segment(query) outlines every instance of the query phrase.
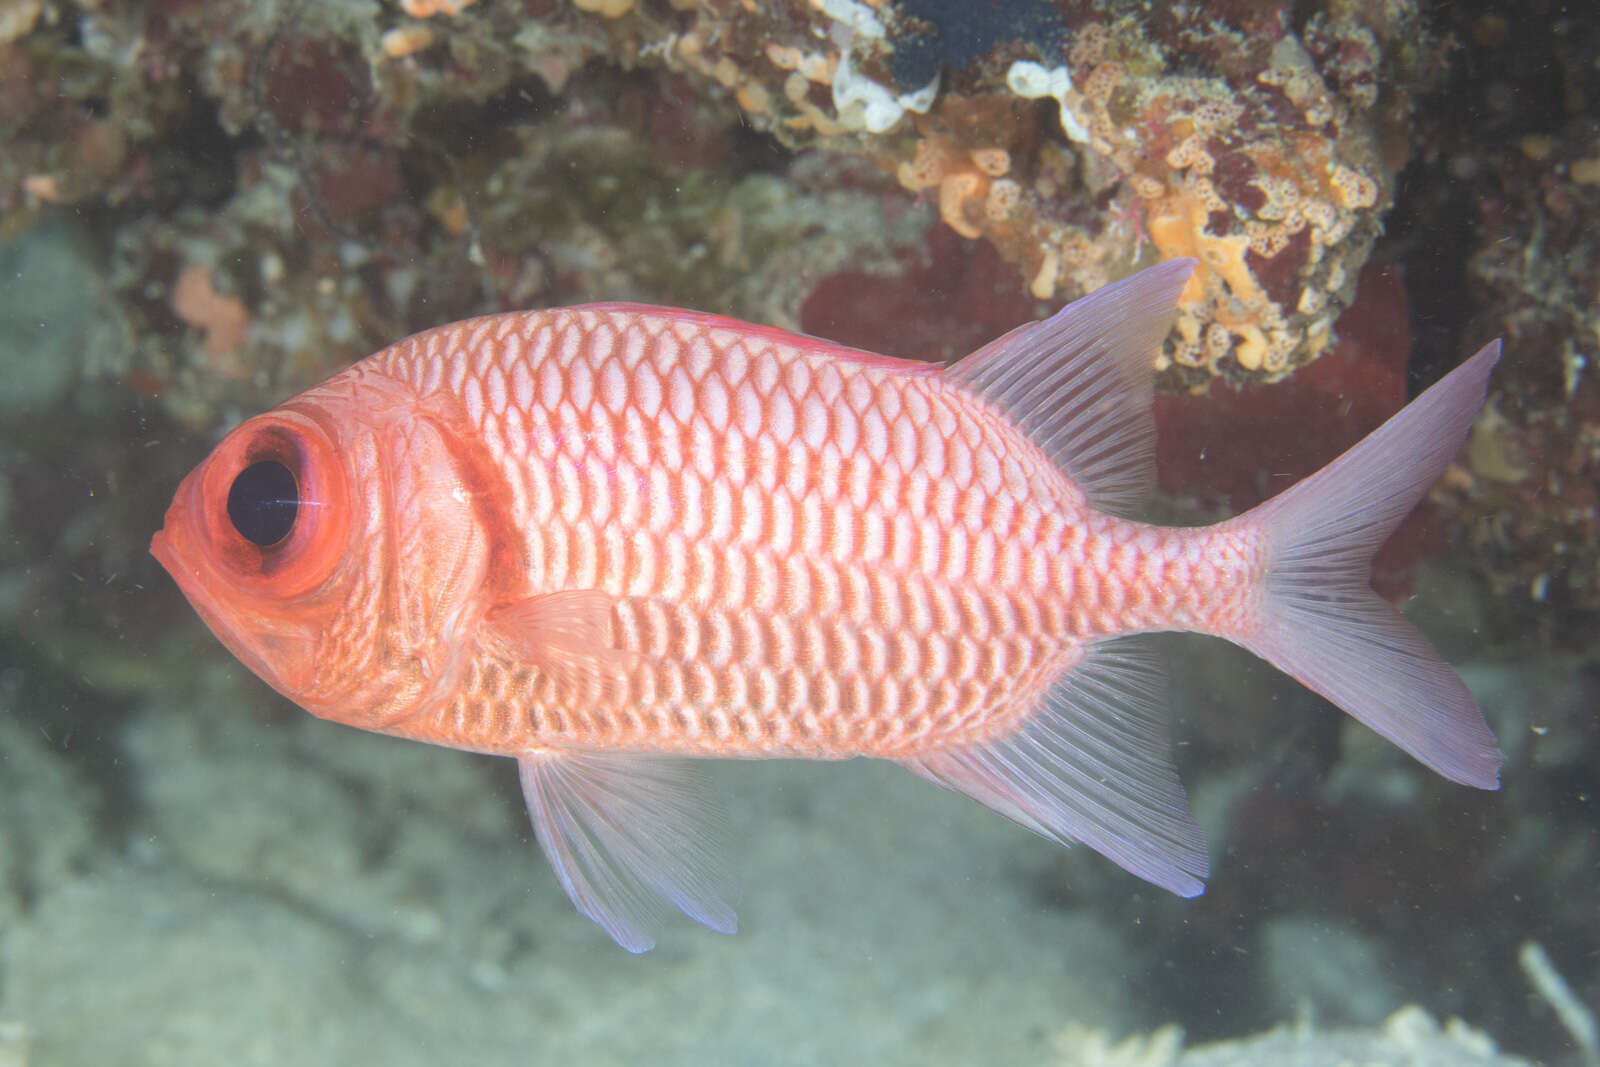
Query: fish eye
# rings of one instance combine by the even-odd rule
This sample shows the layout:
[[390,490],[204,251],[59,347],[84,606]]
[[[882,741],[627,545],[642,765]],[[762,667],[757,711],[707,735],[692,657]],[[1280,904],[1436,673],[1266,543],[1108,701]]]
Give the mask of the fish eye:
[[208,550],[232,580],[275,598],[293,598],[319,585],[344,561],[351,529],[344,459],[329,432],[315,419],[292,409],[278,409],[246,421],[224,438],[204,464],[193,490],[196,504],[194,511]]
[[285,465],[274,460],[263,460],[247,466],[233,480],[227,499],[227,513],[236,531],[248,541],[263,548],[272,546],[284,540],[292,532],[299,509],[299,487],[293,473]]

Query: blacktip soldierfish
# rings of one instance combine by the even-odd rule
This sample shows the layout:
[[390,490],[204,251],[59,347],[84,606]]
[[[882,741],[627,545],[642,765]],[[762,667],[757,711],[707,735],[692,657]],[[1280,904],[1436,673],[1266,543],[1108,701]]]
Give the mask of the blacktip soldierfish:
[[268,684],[315,715],[369,730],[516,759],[537,838],[575,905],[628,951],[646,951],[671,905],[718,932],[735,929],[710,805],[690,767],[692,758],[884,758],[965,794],[1055,842],[1082,841],[1138,876],[1185,896],[1202,892],[1208,857],[1175,768],[1154,666],[1137,635],[1174,630],[1220,635],[1262,656],[1449,779],[1496,789],[1501,754],[1471,694],[1415,628],[1369,588],[1371,556],[1454,457],[1483,401],[1500,343],[1489,344],[1331,465],[1242,516],[1204,528],[1165,528],[1124,518],[1153,480],[1152,364],[1194,263],[1178,259],[1145,270],[1006,335],[948,367],[872,355],[800,335],[689,311],[618,303],[487,316],[414,334],[232,431],[182,483],[151,549],[222,643]]

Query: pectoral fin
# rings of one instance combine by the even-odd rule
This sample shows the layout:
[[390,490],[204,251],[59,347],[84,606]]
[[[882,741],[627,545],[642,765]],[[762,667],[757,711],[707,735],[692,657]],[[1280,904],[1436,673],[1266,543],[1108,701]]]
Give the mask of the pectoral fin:
[[611,635],[612,596],[596,589],[573,589],[535,596],[492,610],[489,621],[499,639],[514,650],[522,658],[557,678],[562,685],[579,686],[595,681],[606,687],[622,683],[632,660],[631,654],[614,646]]
[[735,933],[738,919],[731,907],[720,839],[726,822],[697,772],[686,761],[643,756],[535,751],[518,756],[521,784],[538,841],[573,903],[628,952],[641,953],[655,946],[654,934],[673,907],[719,933]]

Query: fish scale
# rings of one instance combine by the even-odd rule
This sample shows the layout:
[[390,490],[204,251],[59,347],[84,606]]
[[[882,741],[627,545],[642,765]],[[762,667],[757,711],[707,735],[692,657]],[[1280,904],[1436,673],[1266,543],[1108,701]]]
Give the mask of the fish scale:
[[[428,361],[452,363],[443,384],[462,401],[463,439],[481,446],[513,492],[510,510],[532,575],[520,595],[570,587],[597,588],[613,596],[612,641],[641,660],[614,691],[596,695],[544,678],[498,700],[530,709],[521,732],[507,709],[490,717],[503,728],[491,739],[481,735],[483,694],[465,689],[412,737],[482,750],[515,751],[540,743],[631,744],[700,755],[911,756],[931,745],[979,740],[1008,729],[1018,689],[1039,688],[1075,640],[1136,627],[1102,605],[1152,601],[1140,587],[1148,556],[1180,549],[1171,533],[1116,546],[1135,555],[1133,565],[1096,575],[1084,563],[1106,553],[1060,512],[1077,494],[998,411],[933,374],[906,375],[896,367],[851,367],[824,349],[771,342],[752,351],[741,335],[645,311],[591,310],[510,316],[466,333],[456,348],[420,341],[376,358],[377,368],[418,391],[435,378]],[[727,629],[744,613],[768,614],[785,608],[741,656],[697,640],[707,625]],[[997,617],[1011,630],[1008,673],[977,672],[974,652],[986,619]],[[857,648],[868,669],[843,672],[828,649],[842,643]],[[968,530],[996,529],[994,558],[970,553]],[[859,420],[864,448],[847,456],[837,441]],[[651,525],[628,531],[627,516],[644,514]],[[523,409],[510,385],[520,380],[531,406]],[[937,493],[932,472],[949,476]],[[845,586],[871,592],[847,599]]]
[[1206,528],[1174,529],[1133,522],[1126,513],[1153,478],[1150,368],[1194,263],[1155,266],[1000,338],[945,369],[693,312],[625,304],[497,315],[438,328],[402,341],[232,431],[181,484],[151,548],[213,631],[251,670],[314,714],[369,730],[515,758],[536,837],[571,900],[625,949],[644,951],[670,908],[724,933],[736,928],[710,806],[683,757],[888,758],[1059,843],[1084,842],[1136,875],[1183,895],[1200,893],[1210,866],[1173,760],[1157,665],[1139,635],[1184,629],[1222,636],[1258,653],[1454,781],[1494,789],[1501,755],[1469,691],[1417,631],[1368,588],[1371,556],[1453,457],[1483,400],[1499,344],[1486,347],[1333,464],[1249,513]]

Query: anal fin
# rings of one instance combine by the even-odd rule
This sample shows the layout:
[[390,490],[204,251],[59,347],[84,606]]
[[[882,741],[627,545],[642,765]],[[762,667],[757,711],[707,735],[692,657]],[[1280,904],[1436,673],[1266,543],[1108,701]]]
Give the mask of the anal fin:
[[1209,868],[1202,831],[1189,812],[1187,798],[1172,759],[1161,664],[1142,637],[1127,637],[1098,643],[1052,687],[1021,729],[1000,741],[972,748],[953,749],[899,762],[910,770],[943,786],[965,794],[1040,835],[1063,844],[1083,842],[1132,873],[1184,897],[1200,895]]
[[538,841],[572,902],[628,952],[641,953],[655,946],[655,933],[674,907],[714,931],[733,934],[738,920],[728,900],[730,880],[725,873],[721,840],[725,819],[697,772],[686,760],[646,756],[544,750],[525,752],[518,757],[522,788]]

